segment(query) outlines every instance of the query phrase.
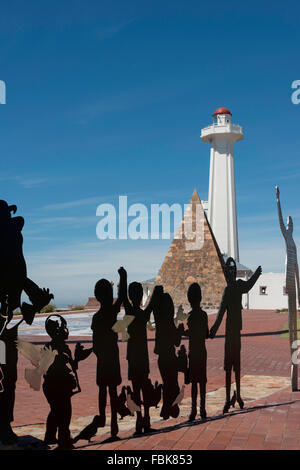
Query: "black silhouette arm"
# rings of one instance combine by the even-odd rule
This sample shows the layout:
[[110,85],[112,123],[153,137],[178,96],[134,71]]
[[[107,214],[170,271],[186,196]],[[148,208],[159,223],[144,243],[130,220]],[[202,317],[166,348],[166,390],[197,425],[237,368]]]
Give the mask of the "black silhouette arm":
[[227,308],[228,298],[228,291],[227,286],[224,291],[224,292],[219,310],[215,322],[210,330],[209,335],[210,338],[214,338],[221,323],[224,315]]
[[148,322],[150,318],[150,316],[154,308],[158,298],[161,292],[161,286],[155,286],[153,291],[149,302],[147,306],[144,310],[145,316]]
[[257,281],[262,272],[262,270],[261,266],[259,266],[249,280],[245,281],[241,281],[241,289],[242,293],[246,293],[250,291]]
[[154,289],[149,303],[146,309],[150,308],[149,309],[149,317],[151,313],[152,310],[154,317],[156,325],[159,321],[159,299],[160,297],[163,293],[163,286],[157,285]]
[[118,297],[115,303],[114,304],[114,311],[118,313],[122,304],[124,300],[125,296],[127,296],[127,274],[126,270],[122,267],[120,267],[118,271],[120,278],[119,286],[118,291]]
[[279,188],[276,186],[275,188],[276,192],[276,196],[278,213],[280,228],[285,239],[286,236],[286,228],[284,223],[283,220],[281,207],[280,198]]
[[121,288],[124,290],[123,293],[123,305],[125,310],[125,314],[128,315],[132,315],[133,309],[133,307],[131,303],[128,298],[127,291],[127,274],[125,270],[126,276],[124,273],[124,286]]
[[206,338],[209,338],[209,329],[208,324],[207,322],[206,331]]
[[125,309],[125,314],[128,315],[132,315],[133,313],[133,307],[126,294],[123,300],[123,305]]

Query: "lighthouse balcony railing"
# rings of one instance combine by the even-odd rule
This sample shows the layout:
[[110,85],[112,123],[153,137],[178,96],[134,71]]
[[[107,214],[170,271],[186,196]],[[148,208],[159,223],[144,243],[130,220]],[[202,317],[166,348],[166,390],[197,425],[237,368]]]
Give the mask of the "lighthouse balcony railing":
[[242,133],[242,127],[238,125],[230,124],[223,125],[221,124],[214,123],[202,129],[201,134],[209,131],[212,132],[216,131],[217,132],[223,131],[225,132]]

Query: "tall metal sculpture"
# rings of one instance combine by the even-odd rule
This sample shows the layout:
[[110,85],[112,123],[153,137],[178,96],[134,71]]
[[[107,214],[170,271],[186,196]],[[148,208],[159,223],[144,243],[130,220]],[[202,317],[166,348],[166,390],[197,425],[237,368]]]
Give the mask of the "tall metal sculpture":
[[[300,306],[299,291],[299,272],[297,258],[297,249],[293,237],[293,224],[292,217],[288,216],[287,221],[287,225],[284,224],[281,209],[279,187],[275,187],[276,192],[277,204],[280,228],[286,244],[286,263],[285,267],[286,277],[286,292],[288,296],[288,313],[289,335],[290,347],[292,356],[294,351],[293,344],[297,339],[297,298],[298,300],[298,306]],[[292,390],[295,391],[298,389],[298,365],[291,362],[291,380]]]

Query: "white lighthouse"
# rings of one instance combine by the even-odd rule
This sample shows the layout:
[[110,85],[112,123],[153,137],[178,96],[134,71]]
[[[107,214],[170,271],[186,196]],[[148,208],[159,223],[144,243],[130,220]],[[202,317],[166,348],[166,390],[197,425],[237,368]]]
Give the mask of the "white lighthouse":
[[243,134],[242,127],[237,125],[232,124],[232,117],[231,113],[227,108],[221,107],[214,112],[212,125],[206,127],[201,130],[201,139],[211,144],[210,158],[209,194],[208,203],[208,219],[221,251],[224,255],[233,257],[238,263],[239,259],[238,233],[237,226],[236,200],[234,168],[234,143],[239,140],[243,140]]

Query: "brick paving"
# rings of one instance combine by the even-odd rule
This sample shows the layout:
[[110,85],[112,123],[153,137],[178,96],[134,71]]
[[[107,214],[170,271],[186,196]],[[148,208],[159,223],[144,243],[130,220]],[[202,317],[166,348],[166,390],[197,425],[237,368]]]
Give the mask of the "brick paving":
[[[82,449],[124,449],[181,449],[300,449],[300,392],[291,392],[290,387],[283,386],[280,390],[245,404],[246,408],[242,410],[237,409],[224,417],[221,413],[221,409],[210,412],[208,421],[197,420],[192,424],[187,422],[187,415],[165,421],[160,420],[155,422],[156,433],[139,437],[133,437],[134,426],[120,430],[120,440],[112,443],[102,443],[109,435],[105,428],[99,431],[90,444],[83,441],[77,442],[76,447]],[[242,376],[274,376],[274,382],[290,375],[288,340],[280,336],[287,321],[287,314],[256,310],[243,312]],[[45,422],[48,411],[48,406],[42,393],[31,391],[24,379],[24,366],[28,367],[28,362],[20,356],[19,363],[19,374],[16,397],[15,420],[16,432],[19,426],[27,426]],[[95,384],[95,375],[96,361],[94,355],[80,365],[79,376],[82,388],[82,393],[73,397],[73,421],[97,414],[97,388]],[[224,353],[224,321],[216,338],[207,341],[208,359],[208,393],[224,387],[223,357]],[[154,340],[153,332],[149,332],[149,348],[151,375],[152,380],[160,379],[157,363],[157,357],[153,354]],[[126,344],[119,342],[123,382],[127,383]],[[210,326],[215,321],[215,315],[210,315],[209,320]],[[185,398],[190,396],[190,387],[186,386]],[[82,340],[88,343],[89,337]],[[180,381],[183,382],[183,377],[180,373]]]

